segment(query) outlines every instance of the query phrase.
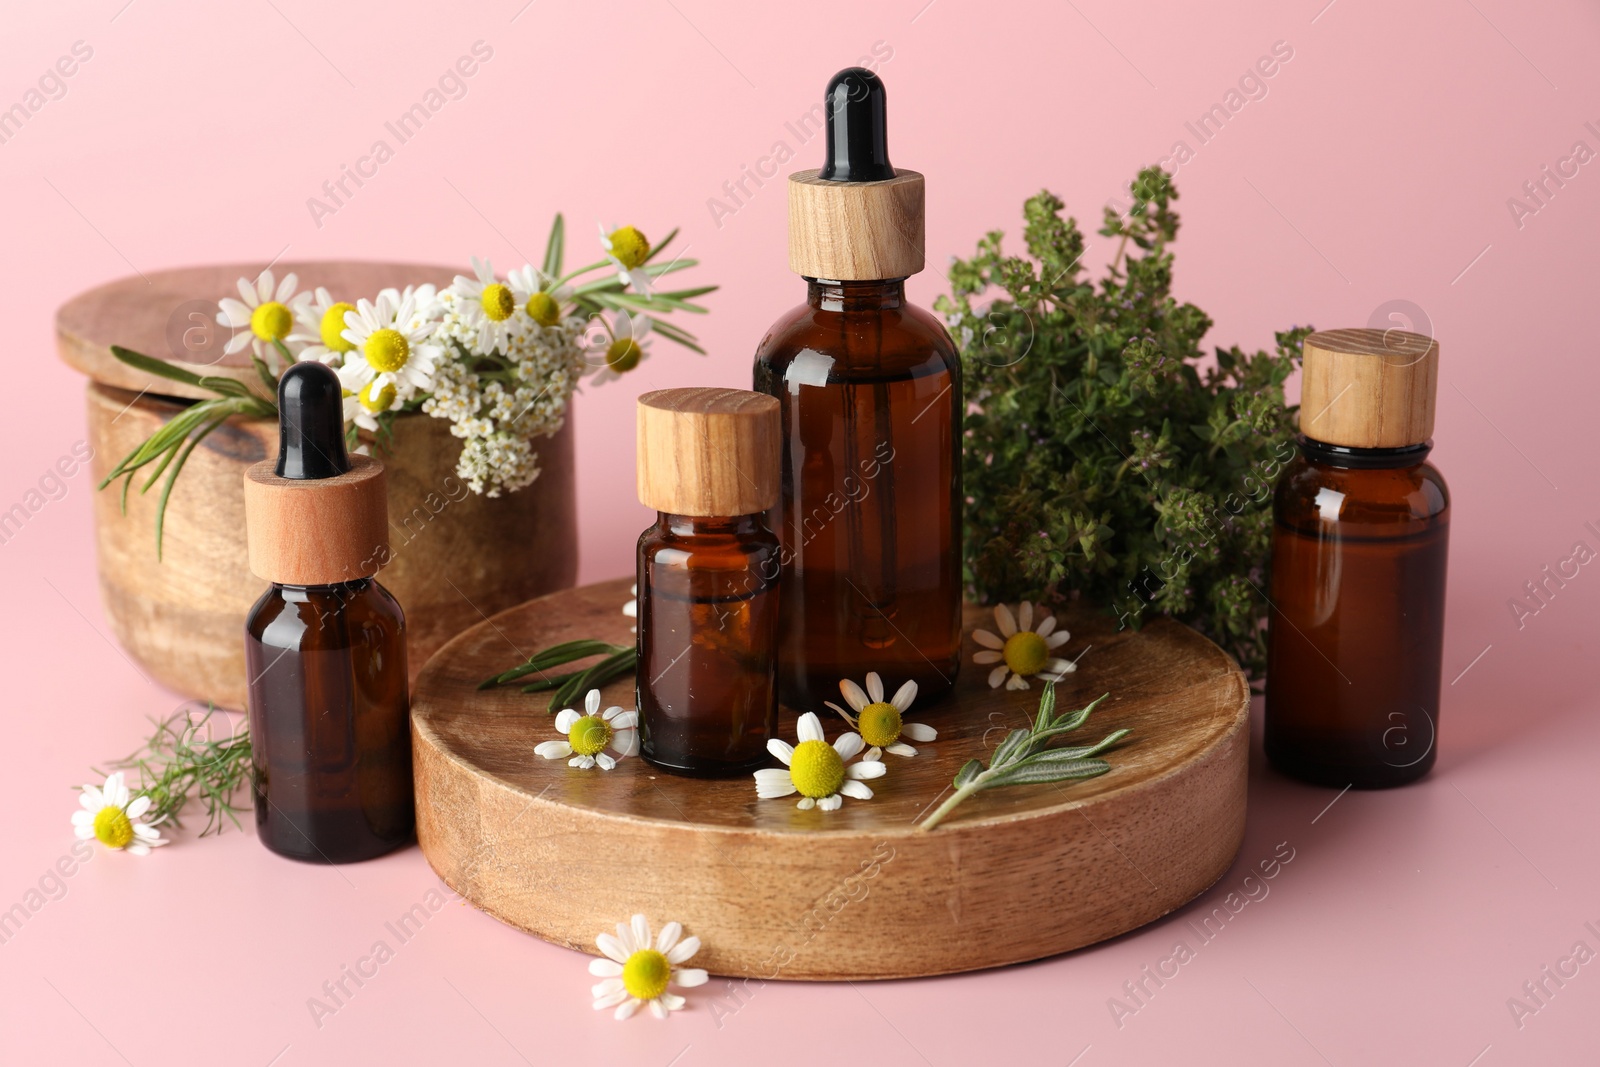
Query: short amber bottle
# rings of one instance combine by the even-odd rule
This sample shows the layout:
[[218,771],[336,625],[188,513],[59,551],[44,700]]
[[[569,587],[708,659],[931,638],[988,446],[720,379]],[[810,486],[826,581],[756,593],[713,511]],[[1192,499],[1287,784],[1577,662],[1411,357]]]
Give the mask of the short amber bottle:
[[810,710],[837,696],[839,682],[872,672],[915,681],[923,702],[948,694],[960,669],[962,586],[960,427],[964,409],[958,352],[938,318],[906,302],[904,279],[923,269],[923,175],[889,165],[884,128],[885,90],[875,75],[855,67],[835,76],[825,96],[828,137],[825,167],[790,176],[790,267],[807,281],[807,300],[776,321],[758,347],[753,387],[776,398],[782,407],[782,497],[770,520],[783,542],[784,582],[780,677],[784,703]]
[[309,862],[344,863],[376,857],[407,843],[413,835],[414,816],[404,615],[396,601],[372,576],[388,558],[386,496],[381,463],[345,452],[339,379],[320,363],[298,363],[280,379],[279,401],[282,432],[278,461],[255,465],[246,475],[245,494],[252,571],[273,583],[254,606],[244,626],[255,818],[260,841],[276,853]]
[[638,489],[640,501],[659,512],[657,522],[643,532],[638,543],[638,648],[637,693],[643,758],[665,770],[694,777],[747,773],[767,762],[767,741],[775,735],[778,700],[776,679],[780,566],[780,543],[760,515],[777,495],[778,404],[772,398],[739,389],[670,389],[644,394],[638,401]]
[[1334,787],[1377,788],[1405,784],[1427,774],[1437,756],[1450,495],[1442,476],[1428,461],[1439,346],[1429,338],[1395,331],[1343,330],[1315,334],[1306,340],[1299,457],[1285,469],[1275,493],[1265,745],[1271,763],[1296,778]]

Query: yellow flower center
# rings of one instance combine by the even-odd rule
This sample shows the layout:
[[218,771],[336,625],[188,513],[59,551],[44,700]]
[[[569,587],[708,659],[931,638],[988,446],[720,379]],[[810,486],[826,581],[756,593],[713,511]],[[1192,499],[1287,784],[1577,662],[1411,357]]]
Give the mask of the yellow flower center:
[[654,949],[646,949],[635,951],[624,964],[621,979],[626,992],[631,996],[644,1001],[653,1000],[667,991],[671,974],[670,963],[664,954]]
[[790,767],[791,778],[798,791],[804,796],[816,799],[827,797],[837,793],[844,780],[844,762],[834,747],[823,741],[810,740],[802,742],[795,747]]
[[612,726],[599,716],[589,715],[581,718],[575,723],[569,733],[569,741],[575,752],[581,755],[594,756],[603,751],[613,738]]
[[370,365],[380,372],[394,372],[404,367],[410,357],[410,344],[406,337],[393,328],[384,328],[373,332],[367,339],[364,346],[364,354]]
[[340,302],[331,306],[323,315],[320,325],[320,335],[323,345],[333,351],[342,353],[352,351],[355,346],[341,335],[345,327],[345,313],[357,310],[354,306],[345,302]]
[[529,298],[526,305],[526,311],[530,318],[543,327],[553,327],[560,319],[560,310],[558,302],[547,292],[535,292]]
[[133,840],[134,834],[131,821],[123,809],[110,806],[102,808],[96,815],[93,824],[95,837],[110,848],[123,849]]
[[512,292],[506,285],[499,283],[491,283],[484,288],[479,299],[486,314],[492,321],[500,322],[509,318],[515,309],[515,301]]
[[379,386],[379,380],[375,379],[361,390],[359,396],[359,402],[364,409],[375,414],[388,411],[392,405],[396,395],[396,388],[391,384],[384,384],[374,391],[374,386]]
[[282,339],[287,336],[292,327],[293,317],[288,307],[281,302],[271,301],[259,305],[252,313],[250,324],[252,331],[258,339],[269,342]]
[[623,226],[609,235],[612,253],[625,268],[630,270],[642,264],[650,252],[649,242],[641,232],[632,226]]
[[616,373],[625,373],[635,368],[642,357],[642,347],[630,337],[614,340],[607,350],[606,359],[608,367]]
[[885,747],[893,743],[899,738],[902,727],[902,717],[900,712],[893,704],[881,701],[870,704],[860,711],[858,721],[859,731],[864,741],[870,746]]
[[1045,666],[1049,653],[1045,639],[1036,633],[1029,631],[1019,631],[1007,639],[1003,648],[1003,657],[1007,666],[1017,675],[1028,676],[1036,674]]

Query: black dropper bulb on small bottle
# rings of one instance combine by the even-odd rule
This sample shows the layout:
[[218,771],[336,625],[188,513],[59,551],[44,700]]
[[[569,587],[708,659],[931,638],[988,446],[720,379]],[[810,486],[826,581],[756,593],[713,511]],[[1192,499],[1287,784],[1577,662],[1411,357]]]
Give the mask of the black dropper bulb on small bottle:
[[350,466],[344,440],[343,395],[339,377],[332,369],[318,362],[299,362],[285,370],[279,380],[278,399],[280,423],[280,445],[275,471],[278,476],[293,480],[317,480],[331,478],[349,472]]
[[827,134],[825,163],[817,175],[820,179],[847,182],[871,182],[888,180],[897,176],[888,158],[886,128],[886,90],[880,78],[871,71],[860,67],[850,67],[839,72],[829,81],[824,98]]

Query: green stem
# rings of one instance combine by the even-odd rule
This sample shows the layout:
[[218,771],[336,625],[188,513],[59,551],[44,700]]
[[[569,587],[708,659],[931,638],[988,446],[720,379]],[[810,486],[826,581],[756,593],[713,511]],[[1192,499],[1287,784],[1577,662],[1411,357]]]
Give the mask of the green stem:
[[920,831],[929,831],[936,827],[950,812],[971,795],[980,790],[992,772],[987,769],[974,776],[972,781],[957,789],[954,793],[916,828]]

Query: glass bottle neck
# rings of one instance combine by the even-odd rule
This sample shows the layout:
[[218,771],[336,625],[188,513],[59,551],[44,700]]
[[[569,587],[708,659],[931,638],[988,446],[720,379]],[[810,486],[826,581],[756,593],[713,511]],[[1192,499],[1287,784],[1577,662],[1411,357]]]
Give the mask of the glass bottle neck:
[[1358,448],[1335,445],[1313,439],[1302,434],[1296,440],[1307,460],[1323,465],[1351,469],[1392,469],[1412,466],[1423,462],[1431,451],[1432,441],[1394,448]]
[[754,534],[761,529],[760,516],[755,514],[726,517],[689,516],[658,512],[658,528],[676,537],[714,536],[729,537],[739,537]]
[[281,593],[286,601],[297,602],[308,600],[312,596],[334,593],[343,593],[358,592],[366,587],[373,579],[361,578],[347,582],[321,585],[298,585],[287,583],[273,583],[273,587]]
[[836,281],[807,278],[808,290],[807,302],[813,308],[836,312],[872,311],[899,308],[905,304],[904,279],[894,279],[863,281]]

